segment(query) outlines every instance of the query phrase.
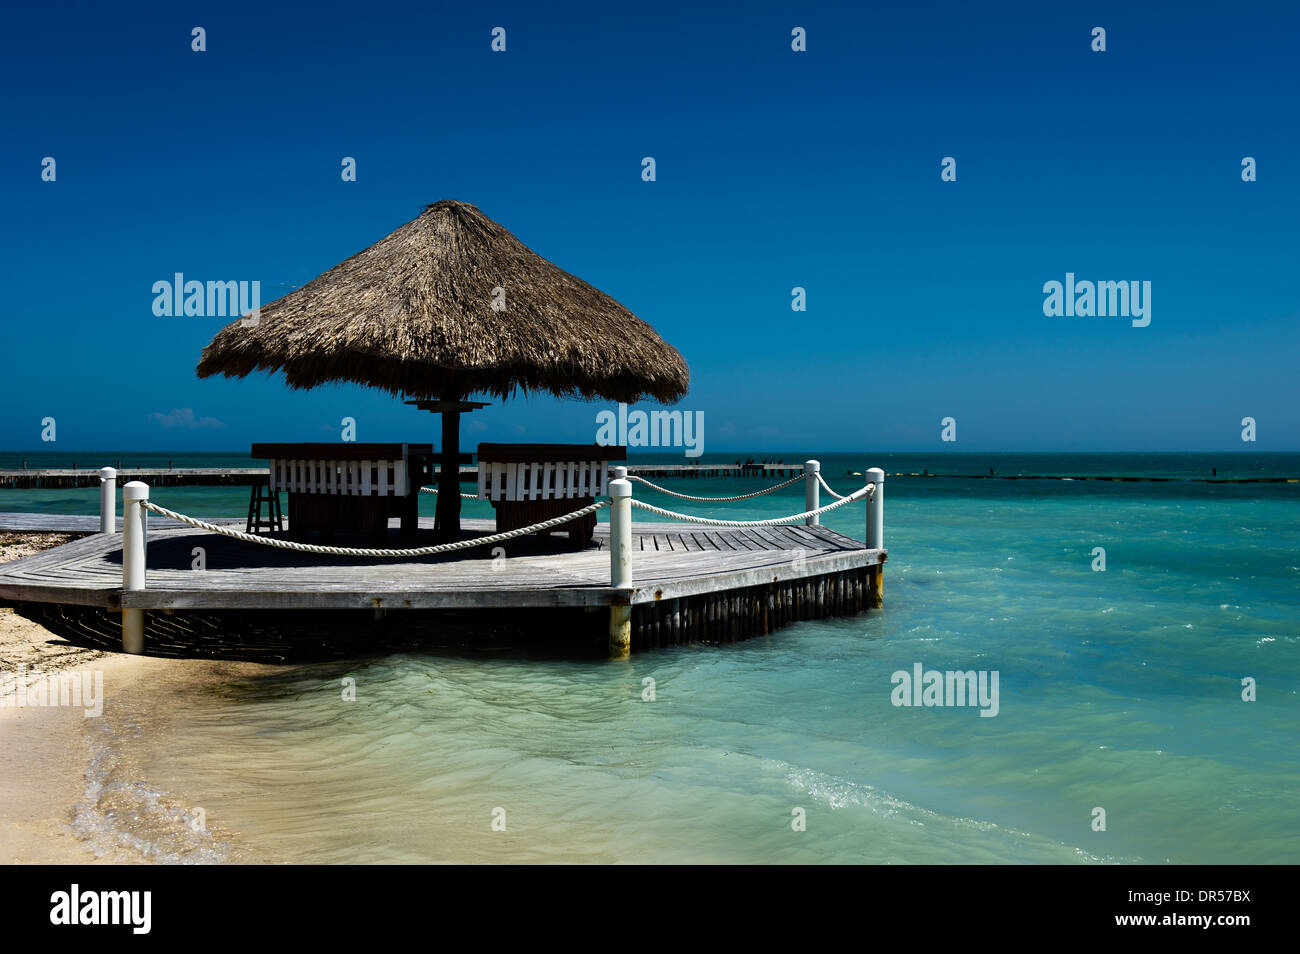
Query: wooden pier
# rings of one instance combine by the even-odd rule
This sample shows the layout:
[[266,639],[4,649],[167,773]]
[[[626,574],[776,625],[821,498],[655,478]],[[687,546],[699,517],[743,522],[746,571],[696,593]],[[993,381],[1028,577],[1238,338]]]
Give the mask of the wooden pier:
[[[21,606],[60,607],[50,618],[87,633],[102,631],[104,613],[120,612],[123,649],[143,653],[151,636],[174,637],[177,627],[163,615],[226,613],[256,619],[259,612],[337,614],[324,622],[356,627],[355,613],[491,612],[496,616],[532,611],[529,631],[555,630],[555,614],[566,610],[568,628],[605,635],[608,653],[617,659],[635,650],[695,642],[727,642],[772,632],[790,622],[854,614],[883,603],[884,472],[868,468],[866,484],[847,495],[836,494],[822,478],[817,460],[808,460],[797,477],[739,497],[696,497],[658,486],[620,466],[606,486],[608,497],[523,526],[502,529],[499,521],[463,520],[461,540],[434,544],[435,522],[403,516],[401,547],[386,546],[383,521],[358,547],[250,533],[222,521],[202,521],[151,501],[149,485],[130,481],[121,488],[123,518],[117,521],[116,470],[102,470],[98,533],[0,567],[0,597]],[[654,493],[714,504],[761,496],[790,487],[802,478],[805,509],[765,521],[728,521],[677,512],[633,497],[634,480]],[[822,513],[865,501],[864,543],[819,525]],[[571,526],[608,507],[609,522],[573,538]],[[633,506],[675,523],[632,523]],[[59,528],[83,525],[79,518],[39,517],[39,522]],[[551,489],[533,481],[527,488],[530,501]],[[838,499],[819,507],[820,486]],[[567,546],[550,534],[569,531]],[[166,520],[150,529],[149,513]]]
[[[19,603],[55,604],[101,611],[145,610],[144,642],[175,634],[173,614],[255,610],[480,611],[630,608],[631,651],[696,642],[730,642],[769,633],[795,621],[847,615],[882,605],[884,551],[817,525],[725,530],[681,524],[633,523],[633,582],[627,587],[610,586],[609,523],[598,526],[592,545],[580,552],[563,549],[563,539],[528,536],[507,542],[494,557],[491,548],[404,560],[316,555],[263,547],[181,525],[161,528],[151,523],[148,542],[148,589],[123,591],[123,536],[101,532],[0,567],[0,598]],[[588,612],[565,617],[590,626],[592,640],[604,642],[608,614]],[[467,535],[483,536],[495,529],[492,520],[464,520]],[[432,519],[422,518],[419,545],[433,540]],[[195,548],[201,548],[206,569],[194,569]]]

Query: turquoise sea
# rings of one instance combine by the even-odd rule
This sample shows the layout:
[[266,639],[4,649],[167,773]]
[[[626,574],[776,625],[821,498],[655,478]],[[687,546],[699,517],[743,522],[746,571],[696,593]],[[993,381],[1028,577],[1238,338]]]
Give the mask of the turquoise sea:
[[[73,827],[94,845],[163,861],[991,862],[1300,863],[1300,483],[1011,481],[941,477],[886,480],[886,606],[856,618],[803,623],[746,643],[658,650],[618,663],[503,648],[439,649],[326,663],[292,664],[198,692],[142,734],[140,712],[108,712],[93,729],[96,768]],[[1211,477],[1300,476],[1300,454],[828,454],[768,453],[703,459],[820,460],[829,483],[846,494],[870,465],[899,472]],[[982,719],[975,707],[895,707],[891,675],[920,663],[925,669],[999,672],[998,716]],[[704,506],[638,489],[637,496],[698,515],[750,519],[802,511],[801,487],[743,503]],[[155,501],[195,515],[240,515],[247,507],[246,488],[157,488]],[[94,513],[97,491],[0,491],[2,510]],[[743,493],[764,485],[763,477],[670,482],[699,496]],[[828,526],[861,537],[864,507],[855,503],[825,517]],[[176,466],[249,463],[233,454],[175,456]],[[173,824],[180,805],[204,808],[206,833]],[[143,458],[127,452],[78,452],[79,467]],[[357,701],[343,702],[340,686],[355,678]],[[1105,547],[1106,570],[1093,571],[1095,547]],[[1242,701],[1246,678],[1255,681],[1256,701]],[[469,502],[466,515],[489,515],[486,505]]]

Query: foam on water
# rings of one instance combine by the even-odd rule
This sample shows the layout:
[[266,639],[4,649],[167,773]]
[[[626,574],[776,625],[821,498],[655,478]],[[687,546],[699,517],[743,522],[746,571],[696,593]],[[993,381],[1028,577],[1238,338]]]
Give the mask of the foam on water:
[[127,764],[127,754],[139,747],[139,729],[101,720],[88,721],[86,728],[91,737],[84,796],[74,807],[70,828],[102,861],[117,863],[206,864],[231,861],[230,849],[200,824],[192,806],[184,805],[174,796],[143,779]]

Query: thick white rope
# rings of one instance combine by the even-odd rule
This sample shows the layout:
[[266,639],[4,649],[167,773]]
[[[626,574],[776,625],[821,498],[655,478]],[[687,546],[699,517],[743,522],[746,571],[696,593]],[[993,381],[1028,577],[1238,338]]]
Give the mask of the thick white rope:
[[711,497],[697,496],[679,493],[657,485],[641,477],[629,474],[627,479],[636,481],[646,485],[655,490],[677,498],[701,502],[731,502],[755,498],[784,488],[805,479],[804,475],[800,475],[777,485],[746,495],[722,497]]
[[181,514],[147,501],[143,502],[146,509],[161,516],[173,519],[193,527],[247,542],[284,549],[327,555],[373,557],[414,557],[439,554],[497,543],[528,534],[549,529],[609,506],[607,498],[574,512],[526,527],[492,535],[458,542],[408,549],[382,549],[346,548],[309,544],[256,535],[223,527]]
[[650,505],[634,498],[630,499],[631,505],[650,512],[684,522],[710,526],[729,527],[753,527],[776,526],[801,521],[813,516],[829,512],[847,504],[874,494],[875,483],[865,486],[852,494],[824,507],[798,514],[772,519],[749,521],[732,521],[698,517],[679,513]]
[[817,473],[817,478],[822,488],[826,490],[831,496],[838,500],[843,500],[844,496],[840,495],[829,486],[819,471]]
[[[418,489],[422,492],[435,494],[439,493],[438,489],[427,487],[421,487]],[[460,493],[459,496],[463,499],[480,499],[477,494],[472,494]]]

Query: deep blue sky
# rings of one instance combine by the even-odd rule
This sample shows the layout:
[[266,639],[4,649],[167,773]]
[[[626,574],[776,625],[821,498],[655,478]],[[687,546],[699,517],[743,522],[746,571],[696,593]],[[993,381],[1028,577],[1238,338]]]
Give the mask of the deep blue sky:
[[[155,318],[151,285],[179,271],[191,279],[259,279],[267,302],[368,246],[442,197],[472,201],[535,250],[619,299],[682,351],[693,372],[682,408],[705,411],[705,450],[1299,450],[1300,192],[1300,14],[1294,4],[1081,3],[733,4],[244,4],[17,5],[7,11],[0,69],[3,86],[4,407],[0,448],[243,448],[250,440],[337,439],[342,416],[357,418],[359,440],[435,440],[437,420],[379,393],[349,386],[291,393],[278,378],[197,380],[193,366],[223,318]],[[596,405],[522,396],[467,419],[464,440],[594,440]],[[1082,279],[1152,281],[1152,321],[1044,317],[1042,284],[1070,271]],[[222,426],[164,427],[175,408]],[[942,417],[958,419],[958,444],[939,443]],[[57,418],[58,445],[40,443],[40,419]],[[1241,417],[1258,419],[1258,444],[1240,442]],[[358,182],[340,181],[341,157],[357,158]],[[790,289],[807,288],[807,314],[790,311]],[[941,157],[957,158],[957,182],[940,182]],[[808,29],[808,52],[790,51],[792,27]],[[191,52],[190,29],[207,28],[208,52]],[[1256,156],[1259,181],[1242,183],[1239,163]],[[492,27],[507,28],[507,52],[490,51]],[[655,156],[659,180],[642,182],[640,159]],[[40,181],[42,157],[56,157],[57,182]],[[1107,52],[1090,50],[1092,27],[1107,28]]]

